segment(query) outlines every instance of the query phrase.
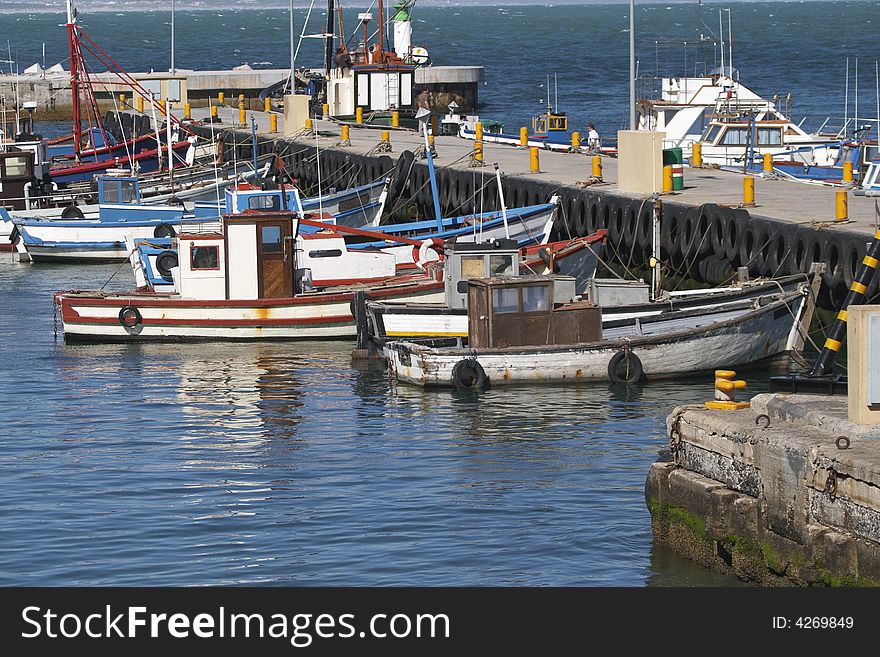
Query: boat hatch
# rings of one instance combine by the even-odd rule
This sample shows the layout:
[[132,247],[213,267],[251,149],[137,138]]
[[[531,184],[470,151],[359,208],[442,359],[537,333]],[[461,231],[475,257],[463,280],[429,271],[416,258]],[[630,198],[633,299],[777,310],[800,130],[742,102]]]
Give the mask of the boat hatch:
[[97,176],[99,204],[141,204],[141,197],[138,179],[136,177],[118,176]]

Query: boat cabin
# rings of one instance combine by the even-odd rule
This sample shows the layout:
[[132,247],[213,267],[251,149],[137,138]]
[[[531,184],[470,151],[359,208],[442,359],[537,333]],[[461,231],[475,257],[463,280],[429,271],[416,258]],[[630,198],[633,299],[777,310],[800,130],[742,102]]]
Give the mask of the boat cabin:
[[178,266],[172,269],[175,287],[181,297],[202,300],[222,300],[226,299],[249,300],[293,297],[294,293],[294,241],[297,234],[299,221],[297,215],[288,212],[224,216],[224,233],[182,234],[178,236]]
[[600,340],[602,336],[601,311],[597,304],[587,301],[568,302],[574,295],[575,283],[573,277],[532,275],[517,277],[506,276],[468,280],[468,339],[470,348],[498,348],[537,345],[570,344]]
[[0,151],[0,204],[13,209],[20,210],[28,210],[28,198],[32,193],[34,178],[34,152],[16,149],[14,150]]
[[99,204],[131,204],[136,205],[141,203],[141,195],[139,181],[137,177],[125,175],[109,174],[96,176]]
[[331,76],[327,83],[327,97],[331,116],[350,116],[355,114],[356,108],[360,107],[366,112],[381,112],[391,110],[416,110],[416,104],[414,90],[415,66],[401,63],[377,65],[373,64],[355,65],[349,68],[336,68],[331,72]]
[[498,239],[488,242],[467,242],[453,243],[444,263],[445,299],[447,307],[451,309],[462,309],[467,307],[468,295],[468,279],[487,278],[502,276],[513,277],[518,275],[520,266],[520,251],[516,240],[508,239]]
[[532,122],[532,131],[533,135],[538,136],[544,135],[549,136],[555,133],[564,133],[568,131],[568,118],[565,113],[554,112],[552,108],[548,108],[548,111],[533,117]]

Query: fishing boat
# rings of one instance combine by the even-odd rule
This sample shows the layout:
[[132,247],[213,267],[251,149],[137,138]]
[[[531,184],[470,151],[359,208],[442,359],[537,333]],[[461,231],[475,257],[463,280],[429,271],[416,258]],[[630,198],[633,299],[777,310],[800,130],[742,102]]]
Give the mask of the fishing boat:
[[[72,99],[73,131],[69,141],[51,150],[52,164],[50,171],[53,181],[59,185],[91,180],[94,175],[112,168],[128,167],[139,172],[147,172],[191,165],[194,157],[194,134],[187,139],[178,138],[177,133],[190,131],[171,114],[168,105],[164,105],[120,67],[103,49],[84,33],[77,21],[77,13],[71,1],[67,0],[67,30],[70,59],[70,82]],[[106,129],[99,109],[93,81],[85,57],[85,52],[91,53],[99,62],[117,75],[123,83],[130,86],[166,119],[167,141],[162,145],[159,125],[155,125],[156,133],[118,141]],[[88,128],[83,129],[83,119],[87,122]]]
[[468,347],[435,346],[403,341],[386,343],[384,351],[392,378],[415,385],[472,388],[520,383],[551,382],[608,381],[630,383],[678,377],[698,372],[762,362],[773,367],[786,360],[790,352],[801,349],[813,311],[818,277],[794,290],[774,292],[717,307],[678,310],[648,316],[602,321],[600,306],[584,300],[569,303],[565,297],[557,299],[552,278],[537,276],[533,277],[471,279],[468,286]]
[[232,189],[226,188],[223,203],[197,201],[191,210],[176,202],[172,205],[146,205],[141,202],[139,178],[127,176],[101,176],[98,181],[99,204],[96,212],[84,217],[77,207],[77,214],[59,219],[46,220],[38,217],[26,219],[11,216],[0,207],[0,225],[14,225],[10,237],[18,252],[20,260],[33,262],[50,261],[106,262],[126,260],[131,252],[126,245],[126,238],[137,240],[173,237],[183,230],[192,231],[216,230],[222,213],[232,214],[247,211],[279,211],[289,208],[305,211],[321,208],[331,214],[330,221],[349,221],[361,224],[372,221],[383,209],[387,186],[384,181],[300,201],[298,190],[263,189],[264,184],[240,183]]
[[515,240],[501,239],[478,242],[453,242],[446,251],[444,262],[444,302],[440,304],[387,304],[382,302],[366,300],[363,311],[368,321],[361,325],[365,335],[359,335],[359,343],[381,349],[388,340],[411,339],[468,338],[467,301],[467,281],[471,278],[541,274],[563,277],[572,283],[566,296],[573,298],[579,291],[583,291],[595,273],[598,262],[598,253],[605,241],[607,233],[602,230],[590,236],[521,248]]
[[[641,281],[594,279],[589,269],[589,261],[584,258],[569,258],[567,252],[574,244],[561,242],[551,246],[559,250],[552,256],[554,265],[544,270],[534,261],[523,263],[522,273],[556,274],[572,276],[571,264],[580,268],[580,275],[575,276],[575,292],[566,296],[594,302],[601,306],[603,325],[614,321],[650,317],[665,313],[689,310],[717,309],[762,297],[779,291],[792,292],[810,279],[805,274],[741,282],[730,286],[709,289],[667,292],[662,298],[654,301],[649,299],[649,286]],[[363,328],[366,333],[359,341],[380,351],[388,341],[428,341],[434,343],[450,339],[459,346],[467,346],[469,328],[466,295],[457,288],[466,289],[466,277],[461,274],[461,267],[447,266],[445,304],[390,304],[366,300],[364,312],[368,319]],[[485,267],[469,272],[470,277],[484,277],[491,271]],[[590,237],[578,240],[592,241]],[[600,246],[593,241],[592,248]]]
[[[351,338],[356,334],[351,305],[356,292],[365,291],[375,298],[405,301],[442,299],[443,285],[433,269],[403,276],[385,276],[395,270],[393,257],[388,254],[346,251],[338,255],[337,266],[344,262],[351,264],[352,279],[329,281],[337,284],[316,290],[313,279],[296,255],[300,216],[290,212],[247,212],[236,215],[223,215],[221,232],[178,235],[180,263],[171,269],[177,293],[168,295],[133,293],[69,292],[55,294],[66,341],[128,342],[135,341],[299,339]],[[324,249],[320,236],[306,240],[311,261],[322,258],[321,251],[337,251],[335,242],[328,238]]]

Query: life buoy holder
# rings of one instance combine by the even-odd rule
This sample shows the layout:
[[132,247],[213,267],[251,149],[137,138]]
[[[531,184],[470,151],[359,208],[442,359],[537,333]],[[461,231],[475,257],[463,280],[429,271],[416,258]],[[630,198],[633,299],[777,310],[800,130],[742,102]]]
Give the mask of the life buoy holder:
[[465,358],[458,362],[453,368],[451,378],[451,382],[454,388],[459,389],[477,389],[481,390],[489,387],[489,378],[480,364],[475,358]]
[[608,375],[610,380],[615,383],[635,383],[640,381],[644,377],[644,372],[642,364],[639,358],[631,351],[627,349],[618,352],[613,355],[608,364]]
[[[412,255],[413,261],[420,269],[425,270],[428,262],[443,261],[445,257],[444,246],[444,242],[439,238],[434,237],[425,239],[420,245],[414,245],[412,249]],[[438,258],[428,258],[428,252],[432,250],[437,254]]]

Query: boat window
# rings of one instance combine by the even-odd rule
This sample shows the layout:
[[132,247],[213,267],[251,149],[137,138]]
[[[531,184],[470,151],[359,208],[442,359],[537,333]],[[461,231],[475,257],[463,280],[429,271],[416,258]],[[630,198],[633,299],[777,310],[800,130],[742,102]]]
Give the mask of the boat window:
[[318,250],[310,251],[308,255],[311,258],[317,258],[338,257],[342,255],[342,251],[339,249],[331,249],[327,250]]
[[731,146],[743,146],[747,144],[749,129],[748,127],[728,127],[726,131],[722,136],[719,143],[720,145]]
[[782,141],[782,133],[780,128],[758,128],[757,133],[757,145],[781,145]]
[[702,135],[701,141],[708,142],[714,142],[717,136],[721,126],[717,125],[710,125],[703,136]]
[[219,246],[197,246],[193,245],[191,248],[191,270],[214,270],[219,269]]
[[555,131],[567,131],[568,127],[567,122],[567,116],[549,116],[550,130]]
[[476,278],[483,278],[486,274],[484,270],[484,257],[481,255],[476,256],[472,255],[470,256],[462,256],[461,261],[461,276],[463,279]]
[[23,156],[21,157],[11,157],[5,159],[6,175],[10,177],[21,176],[26,176],[28,173],[28,158]]
[[549,286],[543,285],[538,286],[530,286],[522,288],[523,306],[523,312],[530,312],[547,311],[549,308]]
[[248,198],[248,208],[254,210],[277,211],[281,209],[279,195],[266,195],[252,196]]
[[494,288],[492,291],[492,309],[494,313],[513,313],[518,312],[519,306],[519,296],[517,288]]
[[513,255],[491,255],[489,259],[489,276],[510,276],[515,275],[513,267]]
[[282,231],[281,226],[275,225],[261,226],[261,249],[262,253],[282,253]]

